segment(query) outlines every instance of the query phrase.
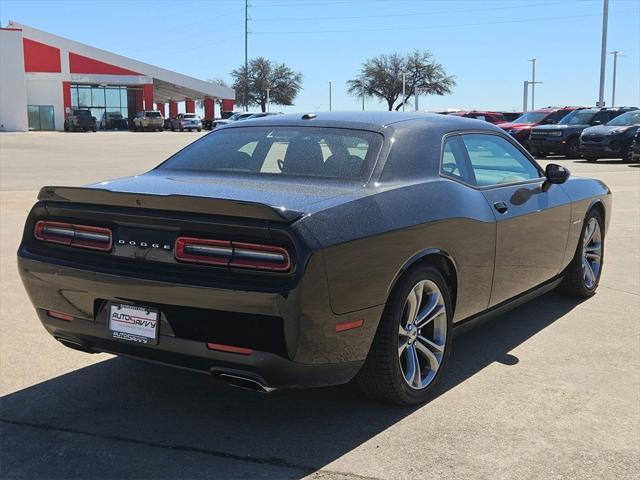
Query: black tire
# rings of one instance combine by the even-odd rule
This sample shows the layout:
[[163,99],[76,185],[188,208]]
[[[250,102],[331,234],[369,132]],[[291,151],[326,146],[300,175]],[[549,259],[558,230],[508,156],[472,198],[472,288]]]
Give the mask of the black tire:
[[[453,334],[452,327],[452,306],[449,291],[445,280],[438,270],[429,265],[422,265],[408,271],[400,279],[390,295],[381,318],[376,334],[364,365],[356,377],[355,382],[362,391],[370,397],[379,401],[403,405],[411,405],[423,403],[428,400],[430,394],[446,367],[450,353]],[[401,368],[398,352],[400,323],[405,311],[405,302],[412,288],[423,279],[435,283],[440,291],[446,311],[446,337],[439,367],[430,383],[420,390],[408,386]]]
[[[565,270],[563,280],[558,289],[566,295],[579,298],[588,298],[594,295],[597,289],[601,275],[604,262],[605,241],[604,228],[604,222],[598,209],[593,208],[587,214],[584,220],[575,254],[572,260]],[[591,219],[595,219],[599,226],[601,234],[601,239],[600,243],[601,247],[600,263],[595,282],[593,286],[587,286],[585,282],[585,276],[583,272],[583,245],[586,229]]]
[[202,128],[197,128],[197,132],[201,132],[202,130]]
[[184,128],[182,127],[181,126],[179,130],[181,131],[179,132],[184,132]]
[[64,125],[64,130],[65,132],[69,132],[69,128],[68,123],[65,122]]
[[621,159],[622,157],[622,162],[626,163],[630,163],[632,162],[632,158],[631,145],[629,144],[623,149]]
[[566,145],[566,157],[570,159],[575,159],[580,157],[578,150],[579,147],[578,138],[570,138]]
[[94,126],[91,128],[92,132],[96,132],[97,131],[97,127],[95,126]]
[[592,163],[597,161],[597,157],[590,156],[586,156],[585,159],[588,162]]

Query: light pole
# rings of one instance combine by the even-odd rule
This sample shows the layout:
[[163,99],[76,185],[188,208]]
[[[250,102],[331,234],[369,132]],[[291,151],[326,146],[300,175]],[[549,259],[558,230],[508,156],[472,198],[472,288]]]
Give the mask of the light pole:
[[536,59],[534,58],[527,61],[533,62],[532,63],[532,78],[531,82],[529,82],[531,86],[531,110],[535,110],[535,84],[540,82],[536,82],[535,77],[535,73]]
[[523,96],[523,113],[526,113],[528,109],[528,87],[530,82],[526,80],[524,81]]
[[603,0],[603,21],[602,30],[601,53],[600,81],[598,102],[596,106],[601,107],[605,107],[604,96],[605,79],[606,61],[606,49],[607,39],[608,17],[608,0]]
[[420,90],[417,88],[415,88],[414,96],[415,98],[415,112],[418,112],[419,110],[419,98]]
[[332,111],[332,82],[330,81],[328,82],[329,88],[329,111]]
[[403,113],[405,111],[406,95],[406,75],[403,71],[402,76],[402,109]]
[[270,96],[270,92],[271,88],[266,88],[266,112],[269,112],[269,106]]
[[244,38],[245,42],[244,61],[245,84],[244,93],[244,102],[245,112],[248,112],[248,75],[248,13],[248,0],[245,0],[245,21]]
[[612,96],[611,107],[615,106],[616,81],[617,69],[617,61],[618,57],[624,57],[623,53],[620,51],[615,50],[617,51],[608,52],[613,55],[614,59],[613,66],[612,92]]

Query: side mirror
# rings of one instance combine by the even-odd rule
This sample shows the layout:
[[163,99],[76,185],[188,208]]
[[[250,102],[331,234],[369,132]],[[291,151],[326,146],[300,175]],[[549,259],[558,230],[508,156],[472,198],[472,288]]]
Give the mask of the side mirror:
[[556,123],[554,119],[547,119],[545,122],[545,124],[554,124]]
[[601,125],[603,123],[599,120],[594,120],[592,123],[593,126],[597,125]]
[[551,184],[560,184],[565,183],[570,176],[570,171],[566,168],[560,165],[556,164],[548,164],[545,169],[545,175],[546,179],[545,184],[547,184],[545,191],[549,188]]

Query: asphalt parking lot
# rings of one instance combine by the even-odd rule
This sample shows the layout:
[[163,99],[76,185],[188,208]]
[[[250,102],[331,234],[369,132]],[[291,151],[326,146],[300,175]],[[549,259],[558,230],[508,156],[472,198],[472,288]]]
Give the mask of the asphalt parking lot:
[[589,175],[605,181],[614,192],[614,209],[606,245],[604,273],[596,297],[580,303],[550,293],[456,339],[450,366],[432,402],[418,408],[401,408],[369,402],[350,386],[304,391],[287,391],[266,395],[229,388],[202,375],[102,354],[88,355],[62,347],[42,329],[20,282],[14,260],[25,217],[41,185],[62,184],[75,185],[143,172],[202,134],[191,133],[122,133],[74,134],[50,133],[0,134],[1,255],[0,340],[0,478],[281,478],[364,479],[441,478],[543,479],[578,478],[608,479],[639,478],[640,456],[640,165],[610,160],[591,164],[578,160],[557,160],[577,175]]

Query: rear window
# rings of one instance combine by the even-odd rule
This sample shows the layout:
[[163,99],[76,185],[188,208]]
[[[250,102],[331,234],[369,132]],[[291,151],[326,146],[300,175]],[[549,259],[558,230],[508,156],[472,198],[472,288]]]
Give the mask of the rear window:
[[192,118],[196,118],[196,115],[194,114],[185,114],[184,113],[183,118],[191,119]]
[[248,127],[232,128],[215,131],[195,142],[166,161],[158,168],[184,171],[216,174],[227,173],[261,175],[334,178],[348,180],[365,180],[369,177],[383,141],[382,135],[373,132],[345,129],[309,127]]
[[161,116],[160,112],[155,111],[145,112],[146,117],[153,118],[157,118],[161,117]]

